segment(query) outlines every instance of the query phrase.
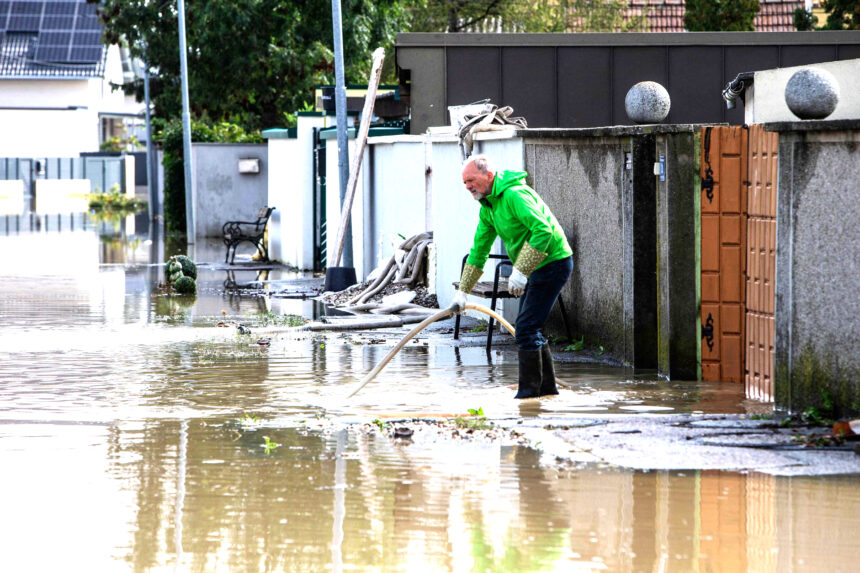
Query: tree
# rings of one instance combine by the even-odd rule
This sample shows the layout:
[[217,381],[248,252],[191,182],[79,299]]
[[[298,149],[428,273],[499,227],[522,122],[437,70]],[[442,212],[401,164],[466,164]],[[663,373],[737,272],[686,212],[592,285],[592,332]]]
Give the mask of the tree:
[[[186,32],[188,48],[189,90],[192,116],[216,122],[229,121],[250,130],[282,125],[285,114],[299,109],[313,98],[313,85],[333,82],[331,3],[317,0],[190,0],[186,2]],[[107,43],[126,43],[132,56],[144,59],[151,69],[151,88],[156,116],[164,120],[181,115],[177,12],[174,0],[104,0],[99,9]],[[390,54],[396,33],[405,27],[406,16],[399,0],[343,0],[343,34],[346,76],[349,83],[364,83],[370,68],[372,51],[381,45]],[[128,87],[142,100],[142,81]]]
[[795,9],[793,17],[793,23],[797,31],[807,31],[814,30],[818,21],[817,16],[814,16],[811,11],[809,11],[802,7],[799,7]]
[[644,30],[646,22],[644,16],[631,15],[628,4],[625,0],[410,0],[407,10],[411,16],[411,32],[532,32],[536,33],[555,32],[607,32]]
[[754,31],[754,19],[760,9],[759,0],[686,0],[684,21],[687,31]]
[[823,0],[821,6],[828,15],[826,22],[822,29],[833,30],[847,29],[854,30],[860,30],[860,0]]

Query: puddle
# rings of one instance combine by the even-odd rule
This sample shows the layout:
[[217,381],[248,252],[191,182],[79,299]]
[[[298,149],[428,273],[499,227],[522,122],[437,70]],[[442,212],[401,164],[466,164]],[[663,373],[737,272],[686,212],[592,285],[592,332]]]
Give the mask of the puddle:
[[[313,301],[224,292],[224,281],[265,281],[272,288],[299,275],[277,270],[260,279],[255,270],[236,273],[201,268],[198,297],[185,306],[155,295],[160,247],[144,238],[116,242],[109,250],[95,232],[82,230],[0,236],[0,460],[0,505],[6,518],[0,521],[0,570],[364,571],[836,571],[852,569],[860,518],[860,483],[855,477],[789,478],[731,472],[635,472],[590,465],[548,466],[538,450],[506,442],[389,439],[361,424],[373,419],[462,412],[480,406],[490,418],[565,418],[591,413],[737,413],[748,409],[738,385],[667,382],[651,374],[595,365],[558,364],[556,374],[574,386],[554,398],[524,403],[511,399],[517,368],[513,346],[486,355],[482,346],[455,348],[426,336],[408,346],[352,401],[344,396],[391,348],[355,334],[273,336],[269,346],[258,345],[253,329],[270,313],[316,317],[326,311]],[[222,245],[198,244],[198,260],[221,261]],[[251,323],[251,336],[213,327],[220,320]]]

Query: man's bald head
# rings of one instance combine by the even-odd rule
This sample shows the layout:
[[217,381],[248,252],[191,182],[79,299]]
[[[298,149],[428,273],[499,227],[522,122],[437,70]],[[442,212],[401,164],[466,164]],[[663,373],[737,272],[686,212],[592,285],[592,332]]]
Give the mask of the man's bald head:
[[475,200],[479,200],[489,195],[493,187],[495,169],[487,156],[483,155],[475,155],[468,158],[463,164],[463,168],[462,175],[464,184]]

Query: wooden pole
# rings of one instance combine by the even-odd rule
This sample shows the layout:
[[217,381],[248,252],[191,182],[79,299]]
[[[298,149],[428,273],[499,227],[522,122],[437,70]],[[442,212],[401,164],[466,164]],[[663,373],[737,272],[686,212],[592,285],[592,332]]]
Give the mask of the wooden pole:
[[385,54],[383,48],[378,48],[373,54],[373,61],[359,129],[356,139],[356,149],[349,175],[345,198],[342,206],[341,219],[336,240],[334,244],[335,249],[333,258],[329,263],[329,267],[336,267],[340,265],[346,231],[349,221],[356,186],[368,133]]

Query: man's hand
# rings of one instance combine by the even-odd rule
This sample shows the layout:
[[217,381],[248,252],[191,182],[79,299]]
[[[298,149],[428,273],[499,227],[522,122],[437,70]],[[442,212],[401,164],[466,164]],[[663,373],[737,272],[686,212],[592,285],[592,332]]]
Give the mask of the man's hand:
[[516,267],[514,267],[508,281],[508,290],[513,296],[518,297],[523,294],[527,281],[527,277],[520,272]]
[[455,313],[460,314],[465,314],[466,306],[466,295],[463,291],[457,290],[455,294],[450,308],[454,309]]

